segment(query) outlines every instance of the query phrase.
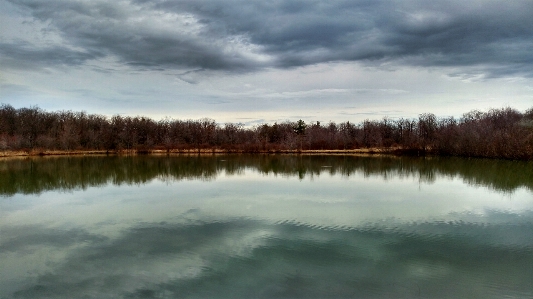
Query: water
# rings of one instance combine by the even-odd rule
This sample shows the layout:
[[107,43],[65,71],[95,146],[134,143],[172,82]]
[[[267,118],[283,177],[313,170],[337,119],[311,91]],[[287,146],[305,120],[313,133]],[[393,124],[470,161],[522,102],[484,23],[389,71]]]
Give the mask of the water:
[[0,160],[0,298],[533,298],[533,164],[526,162],[434,158],[430,159],[333,156],[235,156],[169,157],[162,156],[45,158]]

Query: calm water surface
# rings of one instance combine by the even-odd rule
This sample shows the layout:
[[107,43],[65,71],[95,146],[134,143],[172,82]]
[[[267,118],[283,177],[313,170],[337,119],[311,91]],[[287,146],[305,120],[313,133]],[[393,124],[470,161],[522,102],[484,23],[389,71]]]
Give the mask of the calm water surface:
[[533,164],[526,162],[434,158],[430,159],[333,156],[174,156],[42,158],[0,160],[0,298],[533,298]]

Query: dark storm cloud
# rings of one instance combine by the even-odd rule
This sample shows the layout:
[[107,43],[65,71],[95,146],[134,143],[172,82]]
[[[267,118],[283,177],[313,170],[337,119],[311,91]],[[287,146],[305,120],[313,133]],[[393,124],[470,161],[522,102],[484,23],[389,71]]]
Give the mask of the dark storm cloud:
[[0,60],[4,66],[15,68],[33,68],[35,64],[46,67],[67,66],[81,65],[87,61],[98,57],[99,55],[95,53],[90,53],[69,49],[65,47],[59,46],[36,47],[36,46],[24,41],[19,41],[10,43],[0,42]]
[[[236,71],[248,71],[266,67],[282,68],[337,61],[359,61],[372,64],[392,63],[397,65],[475,67],[486,76],[532,76],[533,27],[529,25],[533,17],[533,1],[367,1],[245,1],[241,0],[225,1],[134,0],[127,2],[110,3],[97,1],[89,2],[54,0],[10,1],[14,4],[25,7],[33,17],[51,24],[67,42],[74,46],[85,49],[85,53],[97,53],[117,58],[122,62],[134,66],[168,68],[183,68]],[[62,62],[66,64],[80,61],[71,57]],[[45,51],[40,59],[46,61],[49,54]],[[12,57],[11,52],[3,52],[3,56]]]
[[[207,32],[201,32],[189,33],[186,22],[178,24],[171,20],[161,20],[163,11],[156,11],[146,10],[142,7],[97,2],[53,1],[33,1],[29,0],[13,3],[25,7],[37,19],[44,23],[49,22],[51,26],[55,27],[64,41],[72,46],[84,49],[94,56],[82,58],[94,58],[108,56],[118,58],[122,63],[143,68],[148,67],[152,68],[185,67],[203,68],[216,70],[221,69],[229,69],[250,68],[253,62],[249,62],[245,65],[235,52],[230,55],[220,50],[220,46],[216,40],[210,39]],[[47,64],[62,55],[61,51],[55,51],[49,48],[41,49],[37,48],[29,50],[27,46],[12,42],[4,44],[0,50],[4,59],[19,60],[28,57],[36,63]],[[80,61],[70,53],[59,63],[66,64],[76,64]],[[183,28],[162,28],[177,26],[183,25]],[[20,54],[15,50],[20,49]]]

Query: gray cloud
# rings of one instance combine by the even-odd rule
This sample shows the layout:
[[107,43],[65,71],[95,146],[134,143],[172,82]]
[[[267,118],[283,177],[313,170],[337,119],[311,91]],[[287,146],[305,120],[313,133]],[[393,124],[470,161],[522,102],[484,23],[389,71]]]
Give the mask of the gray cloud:
[[11,42],[13,43],[0,42],[0,59],[4,65],[13,68],[32,69],[36,63],[37,64],[44,67],[55,67],[80,65],[84,63],[88,60],[94,59],[101,55],[94,53],[90,53],[69,49],[65,47],[55,45],[53,46],[38,47],[27,42],[23,41]]
[[448,1],[444,2],[408,1],[243,1],[206,1],[134,0],[126,2],[39,0],[9,1],[13,4],[24,8],[36,19],[50,24],[70,46],[78,50],[64,53],[65,49],[40,48],[30,49],[28,44],[4,42],[0,49],[3,59],[18,61],[31,55],[33,62],[75,65],[99,57],[112,57],[135,68],[167,68],[236,71],[251,71],[267,67],[283,68],[337,61],[360,61],[371,65],[390,64],[424,66],[476,67],[487,77],[512,76],[533,77],[532,63],[533,29],[529,22],[533,17],[533,3],[529,1]]

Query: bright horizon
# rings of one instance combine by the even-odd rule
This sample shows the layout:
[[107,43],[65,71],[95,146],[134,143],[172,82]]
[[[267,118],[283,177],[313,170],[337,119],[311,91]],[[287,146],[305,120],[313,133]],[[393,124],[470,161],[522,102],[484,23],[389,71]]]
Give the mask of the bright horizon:
[[399,118],[415,118],[422,113],[434,113],[437,117],[458,116],[475,109],[486,111],[492,108],[510,107],[523,112],[533,106],[533,28],[529,25],[533,16],[533,2],[529,1],[365,1],[201,1],[144,0],[104,1],[28,0],[24,1],[0,0],[0,102],[18,108],[36,106],[46,111],[71,110],[103,115],[144,116],[157,120],[167,117],[178,119],[210,118],[220,123],[229,122],[248,125],[301,120],[308,122],[360,122],[366,119]]

